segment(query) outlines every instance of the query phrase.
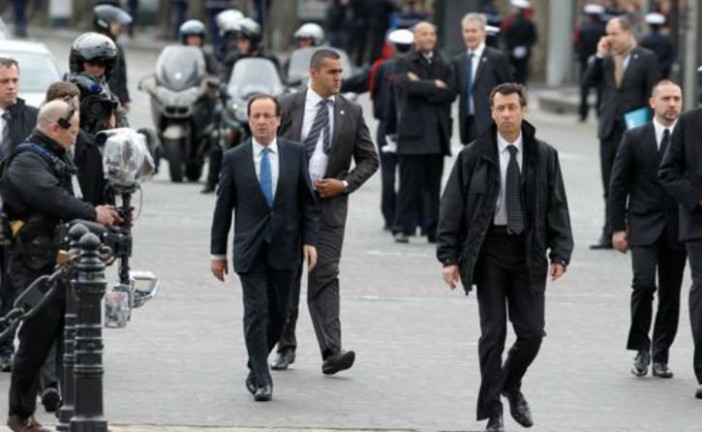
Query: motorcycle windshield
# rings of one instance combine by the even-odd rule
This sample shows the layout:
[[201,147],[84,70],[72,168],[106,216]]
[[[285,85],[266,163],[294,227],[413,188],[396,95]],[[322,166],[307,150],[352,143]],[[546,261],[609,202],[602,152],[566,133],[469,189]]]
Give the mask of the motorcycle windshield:
[[238,100],[245,101],[254,94],[263,93],[275,96],[281,95],[284,91],[284,87],[276,67],[272,61],[264,58],[243,58],[235,63],[227,88],[228,94],[233,98]]
[[156,77],[158,84],[170,90],[178,92],[193,87],[198,87],[205,76],[205,61],[204,56],[200,48],[180,45],[176,45],[166,47],[159,56],[156,66]]
[[288,74],[288,81],[291,83],[298,83],[305,84],[309,78],[309,69],[311,59],[315,51],[321,48],[330,49],[338,53],[341,59],[342,71],[342,79],[346,79],[352,75],[352,67],[348,55],[343,51],[335,48],[327,47],[310,47],[306,48],[300,48],[293,51],[289,59]]

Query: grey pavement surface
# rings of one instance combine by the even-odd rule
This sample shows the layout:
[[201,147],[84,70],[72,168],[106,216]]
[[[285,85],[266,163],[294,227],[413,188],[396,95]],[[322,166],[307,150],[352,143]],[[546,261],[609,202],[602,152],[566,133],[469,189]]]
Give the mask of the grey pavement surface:
[[[306,307],[301,306],[298,359],[289,371],[275,373],[274,401],[254,404],[244,387],[246,354],[243,341],[241,294],[237,278],[233,275],[222,285],[209,274],[209,233],[214,197],[198,193],[203,184],[171,184],[163,172],[144,187],[143,207],[135,228],[134,268],[152,270],[163,278],[159,297],[135,312],[127,329],[105,329],[105,412],[114,432],[200,431],[303,431],[354,430],[479,431],[485,426],[474,419],[479,377],[477,346],[479,331],[476,298],[445,288],[433,247],[422,238],[412,238],[409,245],[398,245],[383,231],[379,208],[380,177],[376,174],[359,192],[352,194],[341,268],[342,322],[345,348],[357,350],[357,363],[352,370],[330,377],[321,375],[321,361]],[[628,372],[634,355],[624,349],[628,330],[630,282],[630,257],[611,251],[590,251],[586,246],[597,238],[604,219],[595,122],[578,123],[574,117],[546,114],[535,106],[528,118],[537,126],[540,136],[559,150],[569,199],[576,246],[573,261],[563,279],[547,286],[547,334],[539,356],[525,379],[523,389],[532,407],[536,426],[530,430],[586,432],[662,431],[697,432],[702,430],[702,402],[692,398],[697,385],[691,368],[692,348],[687,310],[688,277],[685,281],[679,332],[669,358],[675,379],[635,378]],[[137,128],[151,123],[147,97],[135,89],[138,78],[152,71],[157,53],[152,50],[127,51],[134,107],[129,117]],[[68,44],[58,38],[43,38],[58,58],[67,62]],[[0,406],[7,406],[8,373],[0,375]],[[522,430],[505,412],[508,431]],[[360,98],[373,132],[368,99]],[[55,421],[38,407],[41,421],[51,424]],[[461,148],[454,138],[454,154]],[[446,173],[453,161],[446,159]]]

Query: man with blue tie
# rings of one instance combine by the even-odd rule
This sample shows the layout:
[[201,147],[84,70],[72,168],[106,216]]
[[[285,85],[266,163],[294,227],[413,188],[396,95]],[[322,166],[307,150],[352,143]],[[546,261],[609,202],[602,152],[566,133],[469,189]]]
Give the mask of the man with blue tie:
[[485,15],[478,13],[467,13],[462,20],[462,31],[467,51],[452,60],[457,80],[456,87],[459,93],[459,125],[461,142],[466,145],[473,141],[488,129],[492,121],[490,109],[490,93],[494,87],[502,83],[513,81],[513,69],[506,55],[496,49],[486,46],[486,20]]
[[272,380],[267,361],[268,356],[280,336],[288,315],[290,296],[303,256],[309,271],[315,267],[317,255],[318,211],[308,172],[305,148],[299,143],[276,137],[281,115],[280,105],[276,99],[267,95],[258,95],[251,98],[248,104],[248,115],[252,138],[247,142],[225,153],[211,233],[212,274],[222,282],[228,271],[226,258],[228,232],[235,212],[233,260],[234,270],[240,277],[243,295],[245,341],[249,357],[248,366],[250,371],[245,385],[256,401],[269,401],[272,397]]

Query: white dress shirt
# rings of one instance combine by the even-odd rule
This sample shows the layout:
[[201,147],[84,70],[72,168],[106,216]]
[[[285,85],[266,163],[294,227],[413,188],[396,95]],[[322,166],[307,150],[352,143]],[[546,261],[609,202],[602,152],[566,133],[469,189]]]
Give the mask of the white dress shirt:
[[[279,174],[279,154],[277,144],[277,139],[275,139],[266,147],[271,150],[268,155],[271,170],[272,190],[273,196],[275,199]],[[260,144],[252,137],[253,159],[256,176],[260,183],[261,162],[263,151],[266,148]]]
[[521,174],[523,161],[523,141],[521,133],[514,143],[508,143],[498,132],[497,136],[498,154],[500,170],[500,189],[495,211],[493,223],[496,225],[506,226],[508,221],[506,207],[505,203],[506,197],[505,189],[506,183],[507,170],[510,158],[510,153],[508,150],[508,146],[512,145],[516,146],[518,150],[516,156],[517,161]]
[[669,129],[671,137],[675,126],[677,123],[677,119],[671,126],[667,126],[667,127],[662,124],[654,117],[653,122],[655,133],[657,149],[660,151],[660,147],[665,129]]
[[[328,163],[328,155],[323,152],[324,133],[323,130],[320,134],[313,153],[309,161],[309,171],[311,180],[313,184],[316,180],[324,178]],[[312,88],[308,88],[306,95],[303,122],[301,134],[301,141],[305,142],[314,122],[318,108],[318,103],[323,99]],[[328,106],[329,113],[330,139],[330,143],[334,132],[334,112],[335,96],[327,98],[332,101]]]
[[6,122],[2,115],[7,111],[1,108],[0,109],[0,145],[6,145],[6,143],[2,142],[4,137],[4,131],[6,126]]

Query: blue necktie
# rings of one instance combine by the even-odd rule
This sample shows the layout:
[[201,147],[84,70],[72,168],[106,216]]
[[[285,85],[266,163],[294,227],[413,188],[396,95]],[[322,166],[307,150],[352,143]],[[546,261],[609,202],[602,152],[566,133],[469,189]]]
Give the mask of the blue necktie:
[[323,150],[325,154],[329,154],[331,145],[330,126],[329,120],[328,105],[332,101],[328,99],[324,99],[319,102],[317,111],[311,128],[305,140],[304,144],[308,158],[309,160],[314,152],[321,133],[323,133]]
[[260,169],[260,176],[259,180],[263,194],[270,208],[273,206],[273,199],[272,176],[269,154],[272,151],[268,148],[264,148],[261,152]]
[[472,95],[473,77],[472,66],[474,54],[470,52],[467,57],[466,82],[466,92],[467,114],[469,115],[473,114],[474,110],[473,111]]

